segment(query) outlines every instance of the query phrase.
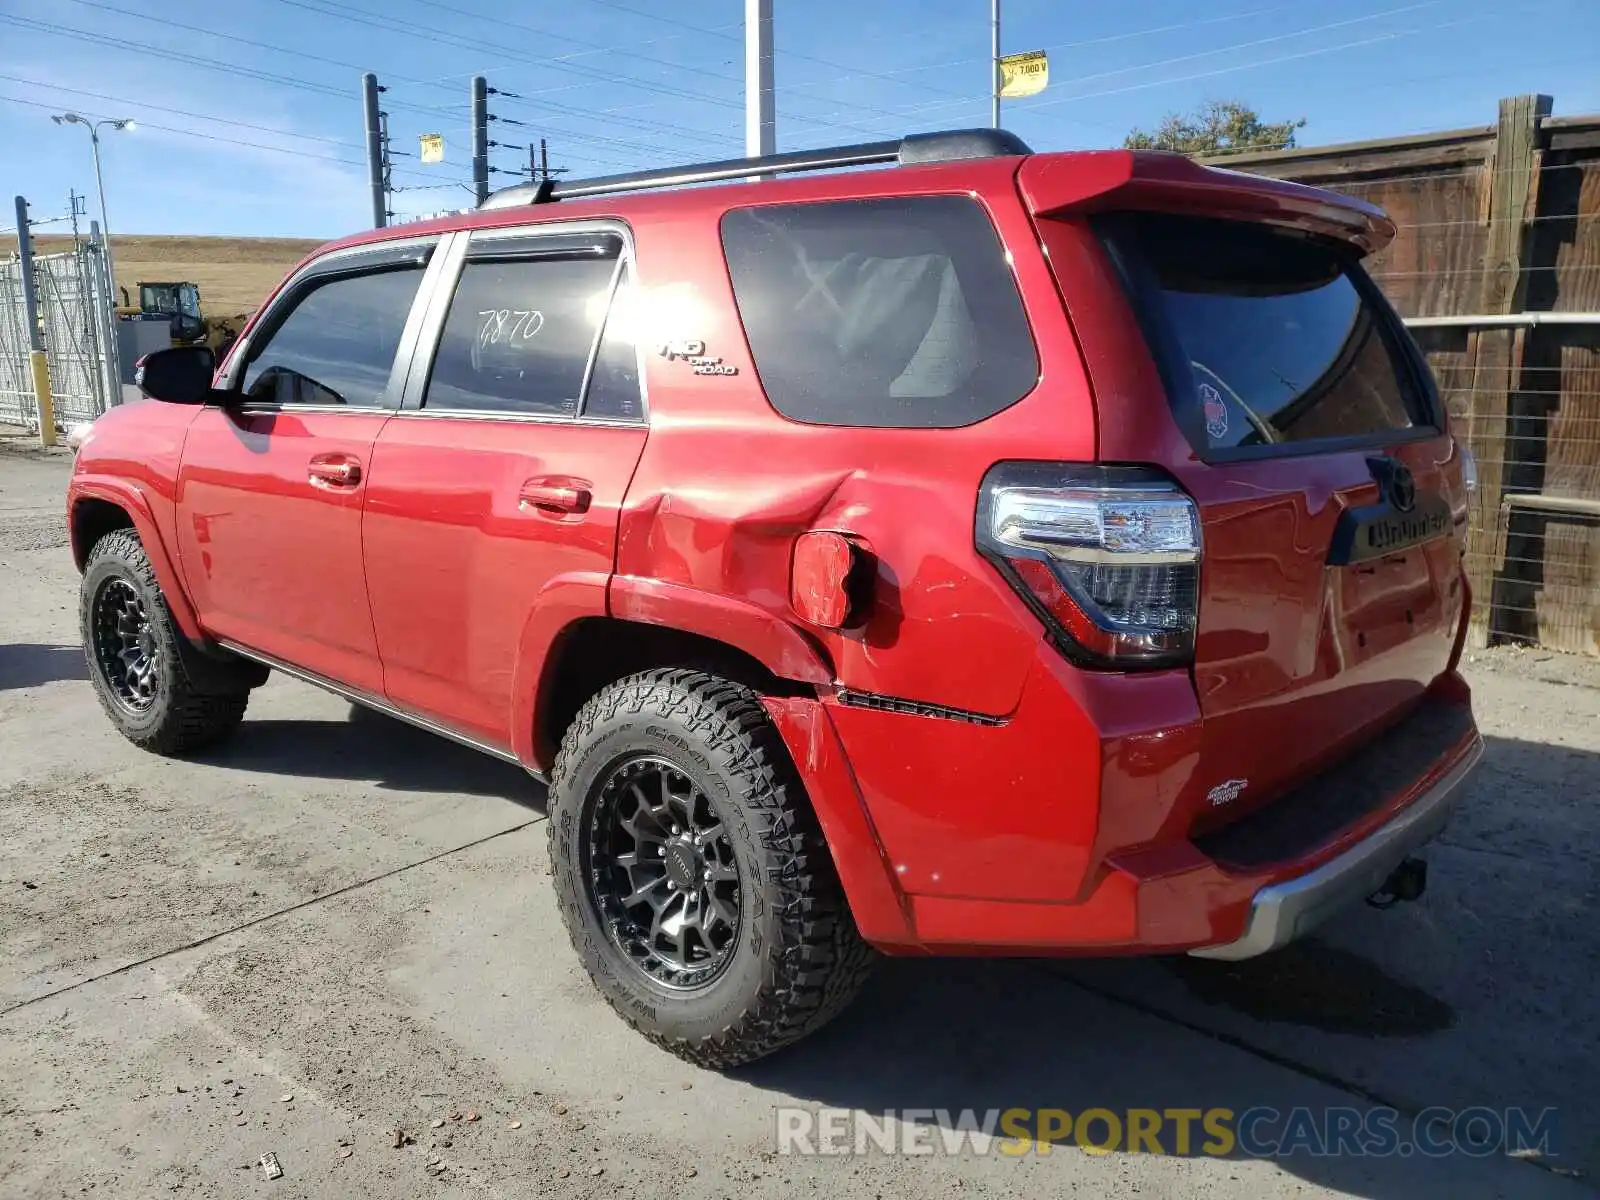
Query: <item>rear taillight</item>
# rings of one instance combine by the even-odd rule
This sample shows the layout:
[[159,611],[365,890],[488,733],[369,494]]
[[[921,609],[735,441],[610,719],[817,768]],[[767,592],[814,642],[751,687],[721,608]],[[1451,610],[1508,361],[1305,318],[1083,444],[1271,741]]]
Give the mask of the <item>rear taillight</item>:
[[1085,665],[1122,669],[1178,665],[1193,659],[1201,549],[1199,513],[1193,501],[1163,473],[1142,467],[1003,462],[990,470],[983,481],[978,508],[977,545],[1036,612],[1067,656]]

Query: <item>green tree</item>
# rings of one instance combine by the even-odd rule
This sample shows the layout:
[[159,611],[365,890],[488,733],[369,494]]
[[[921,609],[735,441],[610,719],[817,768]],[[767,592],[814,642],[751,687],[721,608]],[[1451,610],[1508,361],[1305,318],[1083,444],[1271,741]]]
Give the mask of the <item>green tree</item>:
[[1135,128],[1124,141],[1124,148],[1170,150],[1192,155],[1217,155],[1255,150],[1286,149],[1296,147],[1295,131],[1306,125],[1306,119],[1270,123],[1263,122],[1256,110],[1238,101],[1210,100],[1190,114],[1170,113],[1153,132]]

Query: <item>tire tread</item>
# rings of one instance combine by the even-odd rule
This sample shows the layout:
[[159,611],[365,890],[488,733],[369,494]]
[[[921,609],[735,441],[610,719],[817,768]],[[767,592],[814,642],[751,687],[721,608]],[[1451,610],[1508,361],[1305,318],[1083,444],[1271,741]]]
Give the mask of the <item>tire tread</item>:
[[[94,691],[102,709],[128,740],[145,750],[166,756],[180,756],[214,744],[231,734],[243,720],[251,689],[203,690],[194,683],[185,662],[185,653],[193,653],[172,617],[154,570],[135,530],[123,527],[101,537],[90,551],[84,568],[85,576],[100,562],[113,558],[147,591],[149,613],[171,661],[165,694],[156,701],[167,709],[149,729],[130,729],[125,716],[103,687],[96,685]],[[91,678],[98,678],[88,607],[92,600],[86,592],[81,601],[85,648]]]
[[[782,742],[754,691],[744,685],[687,668],[661,668],[629,676],[603,689],[583,705],[564,738],[550,776],[552,807],[573,775],[584,746],[601,722],[627,711],[678,720],[732,758],[724,769],[745,807],[751,829],[775,866],[764,882],[768,900],[777,910],[778,941],[762,949],[767,959],[766,982],[743,1012],[717,1035],[696,1039],[666,1034],[640,1020],[616,995],[617,982],[588,947],[578,888],[557,887],[562,916],[592,978],[620,1016],[650,1041],[696,1065],[719,1070],[747,1063],[795,1042],[828,1022],[852,1001],[871,973],[877,954],[860,938],[819,827]],[[562,877],[557,838],[551,837],[552,873]]]

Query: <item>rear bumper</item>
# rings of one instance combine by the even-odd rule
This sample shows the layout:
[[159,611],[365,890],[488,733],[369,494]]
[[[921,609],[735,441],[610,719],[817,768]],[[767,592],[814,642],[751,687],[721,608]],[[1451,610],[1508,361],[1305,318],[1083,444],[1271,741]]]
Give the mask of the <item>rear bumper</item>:
[[1333,913],[1378,890],[1404,858],[1439,832],[1460,800],[1466,783],[1481,761],[1484,749],[1480,736],[1428,790],[1387,823],[1332,860],[1301,876],[1261,888],[1252,899],[1242,935],[1233,941],[1189,950],[1194,956],[1226,960],[1242,960],[1279,948],[1309,931]]
[[1465,684],[1453,671],[1440,677],[1403,721],[1356,744],[1334,747],[1322,772],[1249,814],[1197,832],[1195,808],[1215,781],[1200,773],[1200,723],[1190,680],[1180,672],[1100,678],[1042,660],[1016,712],[996,725],[957,721],[944,714],[870,710],[832,698],[771,698],[767,703],[812,799],[862,935],[886,952],[952,955],[1120,955],[1202,951],[1239,958],[1281,945],[1340,907],[1380,888],[1391,869],[1442,826],[1483,751]]

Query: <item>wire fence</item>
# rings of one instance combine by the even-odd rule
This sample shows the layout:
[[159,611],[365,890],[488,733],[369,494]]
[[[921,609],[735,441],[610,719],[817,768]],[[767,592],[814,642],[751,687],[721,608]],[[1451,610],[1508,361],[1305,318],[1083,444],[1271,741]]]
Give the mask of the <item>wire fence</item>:
[[[1413,331],[1429,358],[1455,430],[1475,455],[1481,481],[1471,507],[1466,567],[1475,592],[1475,644],[1520,643],[1600,655],[1600,126],[1598,118],[1573,134],[1573,120],[1563,122],[1567,150],[1556,145],[1547,126],[1535,125],[1535,152],[1520,164],[1499,147],[1496,125],[1454,137],[1432,165],[1414,141],[1256,155],[1236,168],[1301,180],[1355,196],[1382,207],[1396,224],[1396,239],[1369,265],[1373,276],[1405,318],[1421,318]],[[1560,313],[1559,325],[1533,317]]]

